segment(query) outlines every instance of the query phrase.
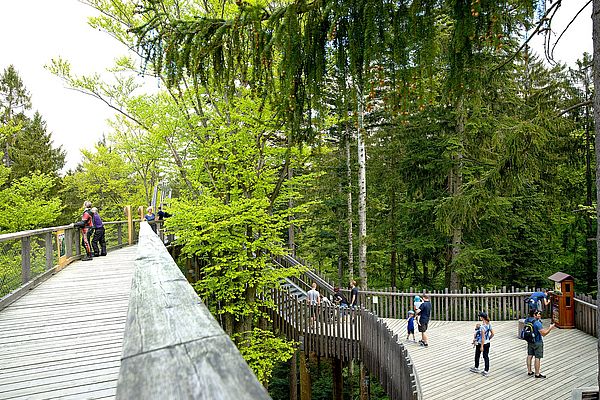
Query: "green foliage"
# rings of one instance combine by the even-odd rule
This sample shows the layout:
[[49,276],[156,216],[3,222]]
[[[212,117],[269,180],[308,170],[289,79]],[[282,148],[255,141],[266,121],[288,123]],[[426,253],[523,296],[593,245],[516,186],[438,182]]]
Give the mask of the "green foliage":
[[11,174],[10,179],[12,180],[27,176],[33,171],[37,171],[56,176],[63,167],[65,163],[65,152],[62,147],[54,148],[50,133],[47,132],[46,123],[37,111],[31,119],[22,116],[22,127],[14,136],[13,142],[9,149],[9,157],[11,161]]
[[[252,332],[247,332],[235,335],[232,338],[236,343],[242,355],[254,372],[260,382],[267,383],[271,379],[275,366],[279,363],[289,360],[295,353],[295,348],[294,344],[284,339],[278,338],[271,332],[257,328],[253,328]],[[268,354],[273,356],[266,356]]]
[[125,161],[121,155],[103,144],[95,145],[95,151],[87,150],[81,150],[84,158],[82,163],[77,170],[66,175],[63,180],[62,196],[66,199],[65,204],[70,204],[70,209],[66,212],[71,214],[71,219],[79,219],[80,208],[83,201],[90,200],[96,206],[103,211],[103,218],[109,219],[122,218],[124,205],[145,204],[141,183],[132,178],[133,166]]
[[14,232],[42,227],[52,226],[53,222],[57,220],[62,208],[60,199],[52,197],[55,182],[55,178],[42,174],[36,174],[16,180],[6,186],[7,179],[10,173],[8,168],[0,167],[0,186],[4,186],[0,191],[0,231],[7,232]]

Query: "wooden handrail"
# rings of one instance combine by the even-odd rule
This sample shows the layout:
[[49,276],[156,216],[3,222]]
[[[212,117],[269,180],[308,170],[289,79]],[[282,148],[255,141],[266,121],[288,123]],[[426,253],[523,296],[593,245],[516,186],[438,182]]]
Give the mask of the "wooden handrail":
[[598,306],[594,304],[587,302],[576,297],[574,297],[574,301],[583,305],[591,308],[595,310],[597,310]]
[[233,343],[199,298],[167,251],[162,242],[146,222],[141,222],[137,254],[124,339],[122,360],[117,387],[117,399],[186,399],[190,398],[223,399],[270,399],[269,395],[254,375]]

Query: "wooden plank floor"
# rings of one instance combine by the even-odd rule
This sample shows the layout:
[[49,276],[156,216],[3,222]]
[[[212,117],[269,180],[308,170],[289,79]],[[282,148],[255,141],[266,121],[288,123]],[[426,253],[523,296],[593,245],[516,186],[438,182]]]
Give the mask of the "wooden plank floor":
[[[575,329],[556,329],[544,338],[544,355],[541,366],[542,374],[547,375],[547,379],[536,379],[527,375],[526,362],[527,343],[517,338],[517,321],[491,321],[495,334],[490,347],[490,375],[486,377],[468,371],[474,364],[474,350],[471,343],[476,322],[448,322],[432,321],[429,325],[429,348],[424,348],[413,342],[405,342],[417,371],[423,395],[423,400],[446,399],[499,399],[506,400],[522,398],[541,399],[571,399],[571,392],[573,388],[585,386],[596,386],[598,369],[597,356],[597,339]],[[406,336],[406,320],[384,319],[385,323],[404,340]],[[483,369],[483,358],[479,367]],[[418,342],[420,334],[416,333]],[[548,321],[543,322],[547,327]]]
[[0,312],[0,399],[92,399],[111,398],[115,396],[130,289],[137,246],[132,246],[111,252],[105,257],[100,257],[88,262],[75,262],[5,309]]

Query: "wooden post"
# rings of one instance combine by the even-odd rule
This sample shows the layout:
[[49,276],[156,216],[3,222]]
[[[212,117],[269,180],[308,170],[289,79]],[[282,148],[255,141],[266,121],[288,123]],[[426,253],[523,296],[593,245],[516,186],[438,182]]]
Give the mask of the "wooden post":
[[133,220],[131,211],[131,207],[132,206],[128,205],[124,207],[124,210],[127,222],[128,230],[128,243],[129,245],[133,245]]
[[82,240],[81,234],[81,230],[77,229],[73,232],[75,232],[75,253],[77,256],[81,255],[81,246],[80,244]]
[[297,374],[297,352],[295,352],[290,360],[290,375],[289,379],[290,389],[290,395],[289,400],[298,400]]
[[26,283],[30,280],[31,276],[30,252],[31,248],[30,237],[22,237],[21,240],[21,253],[22,275],[22,284]]
[[45,235],[45,247],[46,267],[46,271],[50,270],[53,266],[53,236],[52,232],[47,232]]
[[73,254],[72,249],[73,251],[73,234],[74,230],[72,229],[67,229],[69,230],[65,230],[65,238],[66,254],[67,258],[71,258]]
[[333,400],[343,400],[343,382],[342,365],[342,361],[340,357],[335,357],[332,359],[333,381]]
[[307,363],[307,357],[304,351],[300,351],[299,355],[300,357],[300,392],[301,400],[311,400],[311,381]]
[[122,226],[119,222],[119,224],[117,224],[117,242],[118,246],[121,246],[122,244]]

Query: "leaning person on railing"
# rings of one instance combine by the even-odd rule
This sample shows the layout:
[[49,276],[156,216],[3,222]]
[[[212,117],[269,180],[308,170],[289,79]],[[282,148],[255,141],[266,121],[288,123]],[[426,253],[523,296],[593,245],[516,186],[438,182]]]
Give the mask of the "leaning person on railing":
[[[102,219],[99,214],[98,208],[94,207],[91,210],[93,214],[93,219],[94,233],[92,241],[92,245],[95,257],[107,255],[106,247],[105,234],[105,230]],[[100,248],[98,246],[100,243]]]
[[73,226],[82,230],[82,245],[86,253],[86,255],[80,260],[84,261],[88,261],[92,260],[92,253],[90,243],[90,239],[93,232],[93,215],[91,210],[92,204],[90,201],[85,201],[83,205],[84,209],[81,220],[73,224]]

